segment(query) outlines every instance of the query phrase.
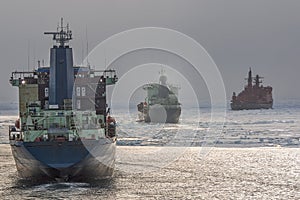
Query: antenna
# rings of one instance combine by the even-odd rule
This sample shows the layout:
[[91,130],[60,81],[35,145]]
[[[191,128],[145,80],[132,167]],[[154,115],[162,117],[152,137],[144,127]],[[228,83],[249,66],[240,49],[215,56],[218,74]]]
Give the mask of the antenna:
[[27,65],[28,69],[27,69],[29,72],[30,62],[30,42],[28,39],[27,51],[27,55],[28,53],[27,58]]
[[36,59],[36,50],[35,46],[36,47],[34,42],[33,47],[33,63],[34,63],[32,67],[33,67],[33,71],[35,69]]
[[71,39],[72,41],[72,32],[73,31],[69,30],[69,25],[68,23],[66,27],[63,26],[63,18],[61,18],[61,25],[57,27],[57,32],[44,32],[44,34],[49,35],[53,35],[53,40],[57,42],[57,44],[58,42],[60,47],[64,47],[66,43],[68,43]]
[[165,66],[161,65],[161,71],[160,69],[159,74],[164,75],[165,71],[164,67]]
[[81,48],[82,46],[81,51],[81,64],[84,65],[84,47],[83,49],[84,44],[84,40],[81,40]]
[[89,53],[88,38],[88,29],[86,24],[86,54],[87,66],[90,67],[90,64],[88,58]]
[[104,68],[106,69],[107,62],[106,57],[106,51],[104,47],[104,60],[105,64]]

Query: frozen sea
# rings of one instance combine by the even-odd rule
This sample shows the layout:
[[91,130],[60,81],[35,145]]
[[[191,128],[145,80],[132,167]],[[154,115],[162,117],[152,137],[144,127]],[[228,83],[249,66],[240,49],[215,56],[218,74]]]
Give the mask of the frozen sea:
[[114,176],[110,179],[87,183],[53,182],[35,183],[22,180],[18,177],[8,142],[8,125],[13,124],[17,117],[17,111],[11,110],[0,110],[0,199],[300,199],[300,107],[295,104],[276,105],[272,110],[259,110],[231,111],[227,109],[215,108],[183,108],[180,124],[148,124],[136,122],[137,114],[135,110],[115,109],[112,113],[117,120],[118,124],[117,162]]

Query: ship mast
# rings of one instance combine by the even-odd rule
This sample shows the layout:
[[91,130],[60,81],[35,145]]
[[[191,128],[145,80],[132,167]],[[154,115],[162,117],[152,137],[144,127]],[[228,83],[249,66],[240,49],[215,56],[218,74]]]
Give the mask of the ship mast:
[[159,78],[159,84],[166,86],[167,84],[167,76],[165,74],[165,70],[162,68],[160,72],[158,73],[161,74]]
[[248,77],[248,88],[252,88],[252,73],[251,68],[249,68]]
[[44,32],[44,34],[49,35],[53,35],[53,40],[60,46],[54,45],[50,50],[50,71],[49,94],[49,107],[56,108],[63,108],[65,100],[69,100],[72,99],[72,95],[74,80],[73,57],[72,49],[67,44],[72,38],[72,32],[69,28],[69,23],[65,27],[63,23],[63,18],[61,18],[61,22],[58,26],[56,32]]
[[262,83],[261,79],[263,79],[263,77],[261,77],[258,75],[256,75],[255,79],[254,77],[254,82],[256,87],[259,87],[260,83]]
[[71,39],[72,41],[72,32],[73,31],[69,30],[69,24],[66,24],[68,25],[64,27],[63,22],[63,18],[61,18],[61,25],[58,25],[57,30],[57,32],[44,32],[44,34],[49,35],[53,35],[53,40],[57,42],[58,43],[60,47],[64,47],[66,43],[68,43]]

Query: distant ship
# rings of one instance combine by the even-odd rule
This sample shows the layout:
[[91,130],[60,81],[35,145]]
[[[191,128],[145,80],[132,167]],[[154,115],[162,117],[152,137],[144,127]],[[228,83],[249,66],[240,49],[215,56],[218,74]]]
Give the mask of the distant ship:
[[139,113],[139,121],[149,122],[162,123],[178,123],[181,112],[181,105],[178,100],[178,94],[179,86],[172,85],[167,83],[167,77],[162,69],[159,80],[159,84],[157,83],[152,83],[144,85],[143,89],[147,91],[147,96],[144,102],[139,103],[137,106]]
[[93,70],[88,67],[73,67],[73,60],[72,49],[67,44],[72,38],[72,33],[69,29],[69,26],[63,26],[63,19],[56,32],[46,32],[45,34],[53,35],[53,40],[57,42],[51,49],[50,54],[50,67],[44,67],[40,66],[35,70],[26,72],[22,71],[17,71],[13,72],[10,80],[11,85],[19,88],[19,118],[14,124],[9,127],[9,139],[13,155],[19,175],[23,178],[43,180],[45,179],[56,180],[78,180],[99,179],[112,176],[114,170],[116,146],[116,129],[114,125],[114,120],[107,111],[106,102],[106,86],[115,84],[117,78],[114,70]]
[[261,79],[264,78],[257,75],[253,78],[252,79],[252,74],[251,67],[248,73],[248,79],[247,77],[248,83],[242,92],[240,92],[236,97],[236,93],[234,91],[232,97],[231,104],[231,108],[232,110],[255,109],[268,109],[272,108],[273,104],[272,91],[272,87],[269,86],[265,87],[263,85],[259,85],[262,83]]

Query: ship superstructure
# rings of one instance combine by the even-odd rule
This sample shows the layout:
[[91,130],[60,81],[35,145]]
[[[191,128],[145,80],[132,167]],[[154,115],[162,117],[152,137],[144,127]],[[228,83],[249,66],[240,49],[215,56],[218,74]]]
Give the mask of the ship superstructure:
[[272,87],[268,86],[264,87],[265,86],[261,85],[262,81],[261,81],[263,77],[258,76],[257,74],[253,79],[251,69],[249,69],[247,81],[247,85],[245,86],[244,90],[237,95],[236,95],[234,91],[231,102],[231,109],[233,110],[254,109],[268,109],[272,108],[273,104],[272,91]]
[[9,138],[13,154],[19,174],[24,178],[32,178],[41,179],[45,178],[66,180],[75,179],[103,178],[112,175],[115,161],[116,135],[116,130],[114,124],[114,120],[108,120],[107,106],[106,101],[106,89],[107,85],[113,85],[118,80],[114,70],[94,70],[89,67],[77,67],[73,66],[73,61],[72,48],[69,47],[68,43],[72,38],[72,33],[69,29],[68,25],[64,27],[62,21],[56,32],[45,32],[45,34],[51,34],[56,43],[50,50],[50,67],[39,67],[35,70],[28,72],[13,72],[9,83],[19,88],[19,117],[14,126],[10,126],[9,131]]
[[181,105],[178,100],[178,92],[180,87],[175,85],[167,84],[167,77],[162,69],[161,74],[159,78],[159,83],[150,83],[143,86],[143,89],[147,91],[147,96],[144,101],[137,105],[138,110],[140,115],[139,121],[149,122],[162,123],[178,123],[181,112]]

